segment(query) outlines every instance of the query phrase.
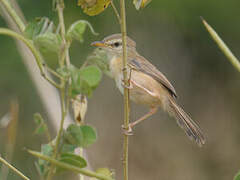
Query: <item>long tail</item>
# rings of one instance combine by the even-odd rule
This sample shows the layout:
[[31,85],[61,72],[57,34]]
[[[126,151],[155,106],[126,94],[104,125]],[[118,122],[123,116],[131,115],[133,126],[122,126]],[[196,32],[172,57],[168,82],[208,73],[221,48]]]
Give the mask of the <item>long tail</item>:
[[181,107],[179,107],[173,99],[170,99],[170,108],[169,113],[173,115],[176,119],[178,124],[185,132],[190,138],[190,139],[194,139],[197,144],[201,147],[204,143],[205,145],[205,138],[201,130],[198,126],[184,111]]

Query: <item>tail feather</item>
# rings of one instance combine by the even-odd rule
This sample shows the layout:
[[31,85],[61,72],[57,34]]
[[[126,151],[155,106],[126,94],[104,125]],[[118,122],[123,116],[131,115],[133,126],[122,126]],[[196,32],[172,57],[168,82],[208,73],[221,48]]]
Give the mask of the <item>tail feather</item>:
[[184,111],[184,110],[175,103],[174,100],[170,100],[170,113],[173,114],[176,119],[179,126],[183,129],[190,139],[194,139],[197,144],[201,147],[204,143],[205,145],[205,138],[201,130],[198,126]]

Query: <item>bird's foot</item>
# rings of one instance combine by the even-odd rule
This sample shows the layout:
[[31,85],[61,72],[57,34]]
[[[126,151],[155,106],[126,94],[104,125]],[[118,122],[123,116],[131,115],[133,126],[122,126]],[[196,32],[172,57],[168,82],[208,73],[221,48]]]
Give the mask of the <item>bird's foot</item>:
[[128,135],[126,136],[130,136],[133,135],[133,131],[131,123],[130,123],[126,129],[124,125],[122,125],[122,130],[123,134]]
[[125,88],[129,89],[129,90],[133,88],[132,84],[129,82],[129,85],[126,85],[124,81],[123,79],[121,85]]

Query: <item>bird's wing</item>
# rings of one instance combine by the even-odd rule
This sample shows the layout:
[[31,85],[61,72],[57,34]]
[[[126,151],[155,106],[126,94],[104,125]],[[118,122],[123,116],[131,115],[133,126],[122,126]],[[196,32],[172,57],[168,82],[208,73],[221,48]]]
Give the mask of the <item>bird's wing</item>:
[[[130,68],[132,68],[139,71],[147,74],[163,85],[169,92],[172,96],[176,98],[177,96],[176,92],[173,86],[172,85],[164,75],[153,65],[149,62],[143,57],[139,55],[135,58],[130,58],[128,62],[128,66],[129,64]],[[136,59],[137,57],[137,61]]]

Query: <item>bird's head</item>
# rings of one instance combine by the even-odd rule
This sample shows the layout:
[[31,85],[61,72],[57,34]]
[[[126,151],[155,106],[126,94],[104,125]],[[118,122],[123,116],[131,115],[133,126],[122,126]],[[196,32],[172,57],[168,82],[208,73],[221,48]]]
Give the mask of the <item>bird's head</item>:
[[[96,41],[90,44],[93,46],[102,48],[112,55],[115,55],[122,56],[123,46],[122,39],[122,35],[120,34],[115,34],[108,36],[101,41]],[[136,52],[136,44],[133,40],[128,37],[127,38],[127,52],[131,54]]]

